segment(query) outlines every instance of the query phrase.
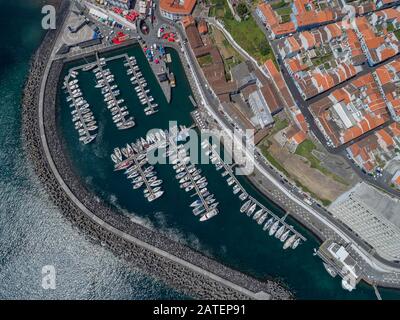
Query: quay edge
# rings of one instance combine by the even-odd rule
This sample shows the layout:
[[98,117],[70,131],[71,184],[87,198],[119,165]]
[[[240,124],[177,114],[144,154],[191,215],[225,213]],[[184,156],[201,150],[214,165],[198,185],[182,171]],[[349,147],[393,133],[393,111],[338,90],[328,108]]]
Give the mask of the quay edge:
[[[58,81],[63,65],[63,61],[52,61],[52,49],[60,33],[59,28],[48,32],[32,60],[30,71],[25,85],[22,103],[22,127],[24,148],[37,174],[54,202],[61,210],[66,218],[81,229],[91,240],[100,243],[119,256],[148,273],[157,277],[186,294],[197,298],[212,299],[246,299],[253,298],[292,299],[293,295],[281,285],[271,279],[262,282],[227,267],[189,248],[143,226],[135,223],[126,217],[116,213],[108,205],[96,201],[92,194],[85,188],[79,178],[75,174],[63,149],[63,145],[57,130],[55,108]],[[57,24],[61,27],[70,9],[70,1],[59,1]],[[65,192],[65,187],[75,195],[79,195],[79,205]],[[42,123],[45,132],[40,131],[39,108],[44,108]],[[46,83],[44,94],[43,105],[41,105],[41,83]],[[61,185],[54,171],[55,167],[65,186]],[[90,216],[82,211],[82,206],[86,207],[94,216]],[[45,148],[50,151],[52,163],[48,159]],[[43,138],[50,143],[42,145]],[[259,295],[260,291],[267,294]],[[137,242],[129,241],[134,238]]]

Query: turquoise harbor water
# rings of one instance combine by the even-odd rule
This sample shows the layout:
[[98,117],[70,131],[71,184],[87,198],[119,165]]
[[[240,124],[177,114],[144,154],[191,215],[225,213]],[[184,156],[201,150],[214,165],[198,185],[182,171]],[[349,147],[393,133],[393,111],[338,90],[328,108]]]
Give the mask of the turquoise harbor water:
[[[20,102],[22,89],[29,65],[29,60],[40,42],[43,32],[40,26],[40,1],[13,0],[0,0],[0,97],[0,267],[0,299],[176,299],[180,299],[186,297],[156,280],[131,267],[100,246],[91,244],[84,236],[81,231],[74,228],[64,219],[59,209],[54,206],[41,186],[23,152],[21,141],[21,113]],[[55,290],[43,290],[41,286],[42,278],[41,270],[44,265],[54,265],[57,277]]]
[[[282,250],[282,243],[274,237],[269,237],[255,221],[239,212],[241,202],[217,171],[213,165],[199,165],[209,182],[208,187],[219,203],[219,215],[206,222],[201,223],[191,212],[189,205],[195,199],[180,188],[172,166],[167,164],[156,164],[157,176],[163,180],[164,196],[149,204],[143,195],[143,189],[132,190],[132,184],[121,171],[114,172],[110,155],[115,147],[122,147],[127,143],[133,142],[139,137],[145,136],[148,130],[155,128],[167,129],[169,120],[174,120],[179,124],[190,125],[192,121],[189,114],[193,107],[188,97],[191,93],[179,57],[175,51],[169,50],[173,61],[170,67],[175,74],[177,85],[173,90],[171,104],[167,104],[160,88],[139,46],[134,46],[103,55],[107,57],[125,52],[136,57],[139,66],[155,100],[159,105],[159,113],[148,117],[144,115],[143,109],[130,82],[122,59],[107,62],[107,66],[115,76],[115,81],[121,94],[118,98],[123,98],[131,115],[135,117],[137,125],[131,129],[119,131],[114,124],[99,89],[95,88],[95,77],[93,72],[80,72],[78,76],[80,88],[90,105],[99,126],[99,133],[94,143],[85,146],[78,142],[78,135],[72,123],[69,105],[65,99],[66,95],[60,88],[58,99],[60,131],[64,138],[76,171],[90,190],[124,214],[181,242],[234,268],[261,279],[270,277],[281,280],[301,299],[375,299],[374,291],[365,284],[360,284],[354,292],[349,293],[341,289],[340,280],[331,278],[325,270],[320,259],[311,255],[318,244],[315,238],[294,221],[288,220],[309,239],[295,250]],[[240,181],[247,191],[276,213],[282,215],[281,210],[259,194],[245,178],[239,177]],[[383,298],[399,297],[399,292],[382,290]],[[64,76],[72,67],[86,63],[81,60],[67,65],[64,70]]]

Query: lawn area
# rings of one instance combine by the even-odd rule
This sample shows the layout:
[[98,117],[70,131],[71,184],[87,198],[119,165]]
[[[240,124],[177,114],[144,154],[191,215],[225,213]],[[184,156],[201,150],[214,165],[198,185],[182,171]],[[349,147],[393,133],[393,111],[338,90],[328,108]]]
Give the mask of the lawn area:
[[200,66],[202,67],[208,65],[212,63],[212,58],[210,54],[207,54],[207,55],[197,58],[198,61]]
[[281,16],[285,15],[289,15],[293,12],[292,11],[291,7],[283,7],[278,9],[277,8],[276,13]]
[[400,30],[396,30],[395,32],[394,30],[394,33],[398,40],[400,41]]
[[317,148],[316,147],[314,143],[310,140],[306,140],[300,144],[297,148],[295,152],[295,154],[299,155],[307,159],[310,163],[311,168],[314,168],[318,170],[325,175],[330,177],[340,183],[345,184],[343,185],[348,185],[348,183],[342,178],[336,175],[324,167],[320,164],[320,160],[312,154],[312,151]]
[[[260,144],[260,149],[263,155],[268,161],[271,165],[288,177],[289,179],[293,179],[291,176],[279,162],[279,161],[274,158],[270,153],[268,150],[269,146],[268,147],[269,142],[266,137],[266,139]],[[300,182],[298,180],[294,179],[295,184],[301,189],[305,192],[310,194],[314,199],[317,199],[321,201],[321,202],[324,206],[328,206],[331,202],[330,200],[324,199],[323,199],[319,197]]]
[[281,119],[280,117],[276,116],[274,118],[275,123],[270,135],[272,135],[280,131],[285,128],[289,125],[289,123],[287,119]]
[[245,20],[239,22],[234,19],[228,6],[226,0],[210,0],[212,6],[210,10],[210,16],[213,16],[222,20],[226,28],[238,44],[259,62],[263,63],[268,59],[272,59],[275,63],[275,58],[264,33],[259,27],[251,15]]
[[323,56],[319,56],[311,60],[314,66],[316,67],[325,63],[326,62],[330,61],[333,57],[333,54],[330,53]]

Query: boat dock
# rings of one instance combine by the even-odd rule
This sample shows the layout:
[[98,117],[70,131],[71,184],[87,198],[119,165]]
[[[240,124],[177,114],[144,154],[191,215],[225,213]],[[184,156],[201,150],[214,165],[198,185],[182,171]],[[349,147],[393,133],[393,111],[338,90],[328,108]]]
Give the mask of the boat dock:
[[150,184],[150,183],[145,174],[142,166],[141,161],[139,161],[137,156],[134,154],[133,153],[131,158],[132,158],[136,167],[137,167],[137,171],[141,177],[147,191],[148,194],[149,192],[149,196],[148,199],[154,199],[155,197],[155,193],[153,189]]
[[[197,196],[201,203],[196,203],[197,199],[192,205],[196,208],[192,211],[195,215],[202,214],[200,221],[204,221],[218,214],[217,203],[214,202],[215,200],[205,187],[201,188],[201,184],[207,185],[206,178],[201,176],[194,164],[190,164],[190,158],[188,159],[187,153],[183,145],[177,145],[174,139],[178,134],[178,128],[174,127],[168,136],[169,144],[169,149],[176,157],[177,174],[176,179],[185,179],[184,182],[178,181],[183,185],[187,184],[186,191],[190,191],[192,185],[195,192],[191,197]],[[196,211],[204,208],[204,212],[200,211]],[[182,167],[183,171],[178,171]],[[199,183],[200,182],[203,178],[203,182]],[[211,204],[208,203],[212,200]]]
[[156,139],[153,135],[149,135],[146,140],[142,138],[137,140],[136,143],[127,144],[126,147],[119,148],[115,148],[113,153],[110,155],[114,163],[114,170],[125,170],[125,174],[127,175],[128,179],[132,179],[133,187],[134,190],[138,189],[145,184],[144,195],[150,203],[161,196],[164,192],[161,188],[162,180],[158,179],[154,170],[154,166],[150,165],[145,168],[144,167],[148,162],[147,153],[150,148],[159,147],[161,143],[165,142],[165,138],[158,133]]
[[204,122],[200,114],[197,110],[196,110],[190,113],[195,124],[200,130],[207,130],[208,127],[207,126]]
[[[265,227],[264,231],[265,231],[274,224],[276,223],[277,228],[282,228],[280,234],[287,233],[285,240],[291,235],[293,240],[299,239],[304,242],[306,239],[302,234],[297,231],[290,225],[285,222],[285,218],[286,218],[288,214],[286,214],[282,217],[278,216],[259,202],[259,201],[252,197],[247,195],[244,189],[234,174],[232,169],[234,165],[230,165],[225,163],[221,157],[218,152],[215,151],[216,145],[211,145],[209,141],[205,140],[202,143],[203,150],[204,148],[206,152],[208,151],[212,162],[217,168],[217,170],[224,169],[222,175],[226,178],[228,185],[233,185],[233,189],[238,188],[242,194],[238,197],[243,201],[247,200],[248,203],[252,203],[247,207],[255,206],[252,212],[256,211],[260,212],[259,213],[258,217],[253,216],[253,219],[257,219],[259,223],[259,217],[263,221],[268,218],[271,219],[268,227]],[[240,193],[237,190],[236,193]]]
[[120,107],[120,104],[125,101],[122,99],[118,100],[116,95],[119,95],[119,91],[112,91],[117,88],[117,85],[111,85],[114,81],[114,77],[110,72],[106,72],[103,68],[104,65],[106,65],[106,58],[100,58],[96,52],[96,59],[97,67],[94,71],[98,79],[96,87],[105,88],[106,90],[102,89],[102,92],[105,98],[104,100],[107,104],[107,107],[110,111],[112,115],[113,121],[116,125],[119,130],[127,129],[136,125],[132,117],[129,116],[129,112],[126,107]]
[[[162,59],[157,59],[159,63],[155,63],[153,59],[149,59],[147,56],[147,59],[152,70],[161,88],[168,103],[170,103],[171,102],[172,92],[170,83],[168,78],[169,72],[169,70],[164,60]],[[153,50],[155,49],[145,47],[142,43],[140,43],[143,51],[146,53],[146,49],[149,50]]]
[[148,95],[149,89],[146,90],[147,83],[145,81],[142,77],[139,67],[136,63],[135,57],[130,57],[125,54],[124,57],[126,61],[125,65],[128,69],[127,74],[132,76],[130,80],[134,86],[136,84],[135,90],[142,104],[147,105],[147,106],[144,110],[146,115],[151,115],[157,112],[157,104],[152,104],[153,97]]
[[75,125],[75,129],[78,130],[79,136],[79,140],[85,144],[92,142],[96,137],[97,133],[93,134],[90,132],[97,130],[96,121],[91,110],[90,111],[89,105],[86,101],[82,96],[82,93],[79,88],[78,79],[75,79],[78,73],[79,72],[71,69],[67,75],[64,80],[64,86],[68,93],[67,101],[73,102],[69,105],[75,109],[70,113],[73,115],[72,120]]

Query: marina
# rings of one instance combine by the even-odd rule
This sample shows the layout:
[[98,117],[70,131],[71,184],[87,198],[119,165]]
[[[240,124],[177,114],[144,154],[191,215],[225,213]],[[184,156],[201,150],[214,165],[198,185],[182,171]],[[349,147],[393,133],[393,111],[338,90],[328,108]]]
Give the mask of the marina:
[[75,128],[79,134],[79,141],[85,144],[91,143],[96,138],[97,134],[92,132],[97,131],[98,128],[92,112],[89,105],[86,100],[82,97],[82,93],[79,87],[79,83],[76,77],[79,73],[77,71],[71,70],[68,74],[64,79],[64,83],[63,87],[68,93],[66,100],[71,103],[69,107],[74,109],[71,112],[72,118]]
[[[128,56],[134,56],[156,100],[160,102],[159,112],[153,117],[147,117],[141,112],[134,116],[140,125],[129,131],[118,131],[108,114],[104,114],[103,99],[98,89],[94,93],[92,72],[80,73],[77,77],[80,81],[83,92],[87,92],[95,116],[104,128],[104,132],[96,138],[96,144],[90,144],[83,149],[79,147],[71,133],[74,127],[70,120],[70,114],[64,97],[60,100],[61,108],[60,124],[74,167],[85,182],[86,187],[104,201],[129,218],[142,220],[150,224],[159,232],[166,233],[199,251],[242,271],[260,278],[271,277],[281,279],[296,291],[296,297],[304,299],[316,297],[333,298],[361,298],[374,297],[374,291],[361,282],[351,294],[343,291],[337,279],[332,279],[322,266],[320,259],[312,256],[312,249],[318,246],[317,240],[288,215],[283,221],[289,226],[292,225],[308,239],[294,250],[281,250],[284,243],[266,235],[262,230],[272,215],[268,215],[260,226],[253,218],[261,208],[258,203],[278,217],[285,218],[285,213],[257,192],[245,177],[236,177],[240,184],[246,191],[248,198],[244,200],[239,199],[241,192],[233,194],[234,182],[229,189],[224,184],[229,175],[221,176],[227,170],[216,170],[215,166],[200,164],[196,166],[207,179],[207,188],[215,193],[220,213],[205,224],[198,223],[198,218],[192,214],[192,204],[196,199],[190,196],[177,184],[176,173],[172,165],[157,166],[157,177],[163,180],[163,196],[150,203],[143,196],[143,192],[133,191],[132,181],[123,172],[116,174],[109,156],[113,153],[115,146],[123,146],[147,135],[148,130],[155,128],[167,129],[169,120],[173,119],[189,127],[194,122],[189,113],[193,111],[193,106],[188,98],[191,93],[179,64],[173,63],[170,67],[177,79],[177,92],[170,106],[166,105],[161,91],[140,49],[136,47],[127,51]],[[138,104],[137,96],[130,83],[122,60],[112,58],[122,53],[119,51],[109,55],[102,55],[110,62],[107,63],[122,91],[128,107],[133,108]],[[250,219],[245,214],[238,214],[242,205],[251,198],[255,200],[256,206]],[[173,62],[179,61],[177,54],[172,51]],[[295,267],[301,262],[302,269]],[[383,290],[382,295],[388,294]]]
[[115,148],[113,154],[111,154],[111,158],[115,165],[115,170],[125,170],[125,174],[127,178],[132,180],[133,188],[135,190],[143,186],[145,187],[144,192],[144,197],[150,202],[151,202],[162,196],[164,192],[161,188],[162,180],[158,179],[154,170],[154,166],[150,165],[146,166],[148,163],[145,146],[149,144],[144,144],[139,140],[135,143],[127,144],[126,147],[119,148]]
[[[217,144],[212,144],[207,140],[203,140],[201,144],[202,148],[211,161],[214,165],[217,171],[222,170],[221,176],[225,178],[228,186],[233,186],[233,194],[239,194],[240,192],[239,198],[241,201],[245,201],[240,208],[240,213],[246,213],[250,218],[253,214],[253,220],[255,220],[258,225],[263,225],[262,230],[268,232],[269,236],[274,236],[282,242],[283,242],[283,249],[291,248],[294,249],[298,247],[302,241],[306,241],[306,238],[302,234],[298,232],[290,225],[285,222],[287,214],[280,218],[254,198],[248,195],[234,174],[230,165],[224,162],[216,148],[217,148]],[[264,225],[263,224],[265,220],[267,220]]]
[[98,54],[96,54],[97,68],[93,70],[96,76],[97,80],[96,87],[102,90],[102,94],[104,95],[104,102],[106,102],[107,106],[111,113],[113,121],[119,130],[132,128],[135,124],[133,117],[129,116],[129,112],[126,106],[120,106],[124,103],[124,99],[118,99],[119,94],[120,94],[119,90],[113,91],[119,87],[114,84],[114,77],[108,69],[102,69],[106,64],[105,58],[99,58]]
[[148,83],[144,79],[138,65],[137,65],[135,57],[131,56],[125,56],[125,62],[124,66],[128,67],[127,75],[131,76],[130,81],[135,86],[135,90],[137,94],[141,104],[146,106],[144,110],[146,115],[150,115],[154,114],[159,111],[155,108],[159,105],[151,103],[155,100],[149,93],[150,89],[146,89]]
[[209,193],[208,189],[206,188],[207,184],[206,178],[200,175],[201,170],[198,170],[194,164],[190,164],[190,159],[183,145],[177,145],[172,137],[178,136],[177,127],[174,127],[172,133],[169,137],[169,145],[171,152],[170,158],[175,168],[177,174],[176,179],[180,179],[181,188],[185,188],[185,192],[190,192],[193,188],[195,192],[191,197],[196,197],[196,199],[190,206],[194,207],[193,214],[197,216],[197,215],[201,214],[200,221],[205,221],[217,215],[219,212],[217,208],[219,202],[215,202],[214,195]]

